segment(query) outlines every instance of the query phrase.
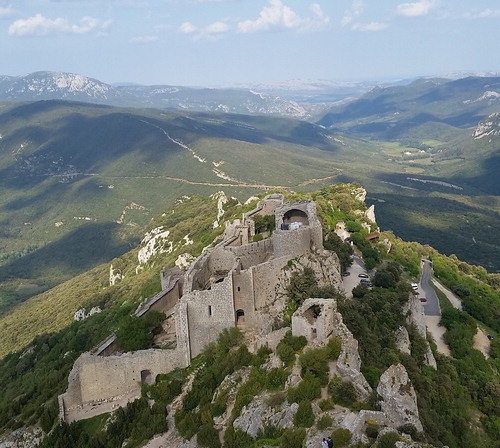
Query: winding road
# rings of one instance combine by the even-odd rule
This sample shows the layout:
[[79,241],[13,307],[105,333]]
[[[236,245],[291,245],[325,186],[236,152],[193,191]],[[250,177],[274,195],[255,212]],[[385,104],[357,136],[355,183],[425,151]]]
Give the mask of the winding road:
[[425,315],[430,316],[441,316],[441,311],[438,298],[431,284],[432,275],[431,270],[432,263],[428,259],[423,259],[422,274],[419,287],[420,298],[426,298],[427,302],[423,303],[424,305],[424,311]]

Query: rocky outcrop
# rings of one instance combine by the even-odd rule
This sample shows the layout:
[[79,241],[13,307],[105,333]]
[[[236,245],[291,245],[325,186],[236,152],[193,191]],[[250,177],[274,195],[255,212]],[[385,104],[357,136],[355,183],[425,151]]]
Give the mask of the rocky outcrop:
[[[403,310],[403,314],[407,315],[407,321],[410,325],[414,325],[417,330],[422,337],[426,340],[427,334],[427,330],[424,313],[422,306],[419,300],[412,294],[409,299]],[[424,362],[428,365],[437,368],[437,363],[428,343],[427,344],[427,349],[426,353],[424,357]]]
[[7,435],[0,436],[0,448],[34,448],[38,447],[42,439],[43,435],[42,430],[38,427],[33,427],[29,428],[24,428],[18,429]]
[[408,332],[404,326],[400,326],[396,331],[395,335],[396,339],[396,345],[398,349],[402,352],[407,354],[411,354],[410,347],[410,341]]
[[297,403],[288,404],[286,401],[281,405],[276,408],[271,407],[266,403],[266,399],[270,395],[265,393],[256,397],[249,405],[244,407],[239,417],[234,421],[233,426],[245,432],[255,438],[259,432],[264,432],[264,426],[272,426],[280,428],[290,428],[294,427],[293,423],[293,419],[298,407]]
[[341,348],[341,352],[337,360],[336,366],[337,370],[341,377],[352,382],[356,388],[360,400],[364,400],[368,397],[372,390],[368,383],[360,371],[361,367],[361,361],[358,349],[358,342],[342,320],[342,316],[339,312],[335,311],[334,316],[334,323],[333,336],[338,337],[342,341]]
[[419,431],[423,430],[419,417],[416,393],[412,385],[405,368],[402,364],[390,366],[382,375],[376,392],[382,397],[381,406],[381,410],[385,416],[387,425],[396,428],[406,424],[412,424]]

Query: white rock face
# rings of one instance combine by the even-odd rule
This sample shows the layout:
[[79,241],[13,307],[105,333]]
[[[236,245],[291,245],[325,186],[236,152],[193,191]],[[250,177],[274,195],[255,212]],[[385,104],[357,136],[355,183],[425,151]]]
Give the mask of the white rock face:
[[220,223],[219,222],[222,217],[223,217],[224,213],[223,205],[229,200],[223,191],[220,191],[210,196],[211,199],[217,199],[218,203],[217,204],[218,213],[217,214],[217,218],[214,222],[213,224],[213,228],[215,228],[219,227]]
[[[172,242],[169,242],[167,239],[170,234],[170,230],[163,230],[163,227],[159,227],[154,229],[150,232],[146,234],[141,243],[144,245],[139,251],[138,256],[138,260],[140,265],[147,263],[151,257],[158,253],[167,253],[171,252],[172,248]],[[169,245],[167,249],[165,249],[165,245]]]
[[118,269],[114,269],[112,264],[110,265],[109,282],[110,286],[114,285],[119,281],[122,279],[121,271]]
[[36,426],[32,428],[24,428],[18,429],[9,434],[3,434],[0,438],[0,448],[34,448],[38,447],[41,442],[43,435],[42,430]]
[[288,404],[286,401],[281,405],[279,409],[274,409],[268,406],[265,401],[267,394],[256,397],[249,405],[244,407],[239,417],[233,423],[234,427],[240,429],[255,438],[259,432],[264,430],[264,424],[282,428],[290,428],[294,426],[293,419],[298,407],[297,403]]
[[190,254],[188,253],[183,253],[185,254],[180,254],[175,262],[175,265],[181,269],[186,269],[196,258]]
[[366,210],[365,214],[366,218],[372,222],[376,224],[375,209],[375,205],[372,205]]
[[384,413],[388,422],[392,427],[396,428],[405,424],[411,424],[415,426],[418,431],[422,431],[423,428],[419,418],[417,403],[417,397],[406,370],[403,365],[399,364],[390,366],[382,375],[377,390],[378,394],[382,397],[381,409]]
[[474,139],[480,139],[489,136],[493,136],[500,135],[500,113],[492,113],[488,118],[483,121],[479,123],[474,131],[473,136]]
[[74,320],[76,321],[80,321],[85,319],[86,315],[85,309],[82,308],[82,309],[77,310],[74,315]]

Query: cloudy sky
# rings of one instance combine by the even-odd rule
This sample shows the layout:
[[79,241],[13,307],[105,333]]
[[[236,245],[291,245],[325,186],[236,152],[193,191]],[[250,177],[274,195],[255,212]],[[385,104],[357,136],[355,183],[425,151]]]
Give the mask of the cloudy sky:
[[397,0],[0,0],[0,75],[22,75],[41,70],[62,71],[83,74],[109,83],[124,82],[197,86],[230,86],[297,79],[323,79],[337,81],[384,81],[423,75],[443,74],[460,71],[500,71],[500,0],[420,0],[408,2]]

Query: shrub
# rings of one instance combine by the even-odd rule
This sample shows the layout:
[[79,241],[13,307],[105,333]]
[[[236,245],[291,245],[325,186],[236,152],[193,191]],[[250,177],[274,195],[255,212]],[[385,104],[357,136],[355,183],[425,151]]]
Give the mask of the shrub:
[[286,369],[277,367],[269,370],[267,374],[267,389],[272,390],[282,389],[285,385],[286,381],[288,377],[288,372]]
[[348,429],[344,428],[338,428],[333,431],[333,432],[331,436],[333,440],[335,448],[340,448],[348,446],[351,440],[352,435],[350,431]]
[[285,366],[289,366],[292,365],[295,360],[295,352],[292,347],[284,343],[280,342],[277,347],[276,351],[278,355],[281,360],[285,365]]
[[253,443],[252,437],[243,431],[239,429],[235,430],[233,426],[230,425],[227,429],[224,436],[224,441],[223,448],[244,448],[251,447]]
[[334,404],[333,400],[329,399],[323,399],[319,401],[319,406],[322,411],[325,411],[330,410],[334,408]]
[[377,441],[377,444],[379,448],[395,448],[395,443],[400,440],[398,433],[394,432],[388,432],[379,437]]
[[368,424],[365,430],[366,435],[370,438],[375,439],[378,437],[380,427],[375,423],[368,423]]
[[327,359],[333,361],[337,360],[337,359],[340,354],[342,345],[340,339],[336,337],[330,337],[326,346],[326,351]]
[[215,429],[211,424],[205,424],[200,427],[197,437],[197,441],[199,445],[210,448],[220,448],[221,446],[218,433]]
[[125,351],[134,351],[148,348],[152,340],[148,327],[149,326],[145,319],[129,316],[123,320],[124,322],[116,334],[117,339],[116,340],[120,348]]
[[286,429],[283,434],[281,443],[279,447],[286,448],[301,448],[306,435],[306,432],[304,428],[300,428],[296,429]]
[[300,356],[299,360],[302,366],[302,371],[301,373],[304,378],[308,374],[312,375],[319,379],[322,385],[326,385],[328,381],[328,374],[327,351],[323,348],[318,348],[312,349],[306,351]]
[[317,422],[317,426],[318,430],[324,430],[332,426],[333,422],[333,420],[331,416],[327,414],[320,417]]
[[198,430],[201,424],[201,419],[198,413],[191,411],[186,411],[183,409],[179,409],[175,414],[174,418],[176,427],[182,437],[187,440],[192,438]]
[[352,289],[352,294],[354,298],[363,298],[370,290],[368,286],[364,283],[360,283]]
[[282,391],[281,391],[270,394],[266,400],[266,404],[272,408],[276,408],[284,403],[287,397],[286,392]]
[[343,381],[341,378],[337,377],[330,382],[329,387],[329,391],[332,396],[334,401],[344,406],[350,406],[356,401],[357,397],[357,393],[355,388],[351,381]]
[[299,427],[311,427],[314,423],[314,415],[312,409],[311,402],[305,400],[300,402],[296,413],[294,417],[294,424]]
[[296,388],[288,388],[288,399],[289,403],[305,401],[309,401],[321,396],[321,387],[320,380],[309,373],[305,375]]

